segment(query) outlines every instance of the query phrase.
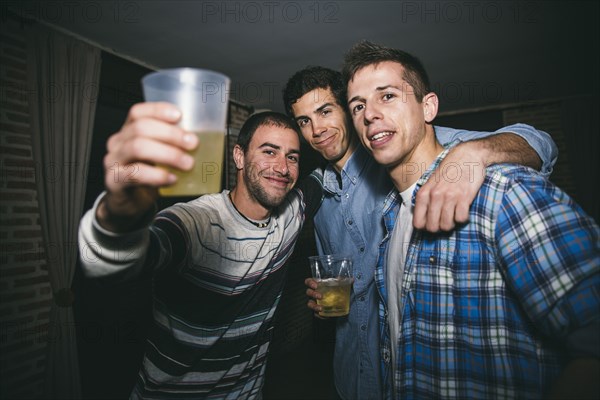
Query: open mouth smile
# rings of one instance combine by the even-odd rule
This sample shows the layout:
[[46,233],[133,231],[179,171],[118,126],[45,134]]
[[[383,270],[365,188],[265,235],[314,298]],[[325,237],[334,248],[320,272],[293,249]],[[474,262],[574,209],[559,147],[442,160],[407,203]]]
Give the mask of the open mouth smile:
[[369,141],[371,145],[371,147],[376,148],[383,145],[388,142],[395,133],[394,131],[380,131],[368,136],[367,136]]
[[382,139],[385,137],[393,135],[393,132],[387,131],[383,131],[385,132],[381,132],[375,135],[370,138],[370,141],[377,141]]

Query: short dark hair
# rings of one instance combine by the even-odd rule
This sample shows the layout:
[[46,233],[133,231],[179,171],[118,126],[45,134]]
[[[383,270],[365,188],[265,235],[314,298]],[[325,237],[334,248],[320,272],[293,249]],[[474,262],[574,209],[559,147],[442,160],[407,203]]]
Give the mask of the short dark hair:
[[317,89],[329,89],[332,93],[337,103],[345,109],[347,101],[346,96],[346,85],[343,80],[340,72],[327,68],[319,66],[309,66],[304,69],[297,72],[289,79],[283,91],[283,100],[286,112],[289,116],[293,116],[292,105],[308,92]]
[[408,53],[401,50],[386,47],[367,41],[361,41],[353,46],[345,55],[342,74],[344,82],[348,84],[359,70],[365,67],[387,61],[397,62],[403,66],[405,72],[403,78],[406,82],[412,86],[417,101],[421,102],[424,96],[431,91],[429,77],[421,61],[416,57]]
[[239,133],[236,144],[240,146],[245,153],[253,136],[257,129],[262,126],[274,126],[282,128],[287,128],[292,130],[300,136],[299,128],[293,120],[284,114],[270,111],[266,111],[251,115],[242,126]]

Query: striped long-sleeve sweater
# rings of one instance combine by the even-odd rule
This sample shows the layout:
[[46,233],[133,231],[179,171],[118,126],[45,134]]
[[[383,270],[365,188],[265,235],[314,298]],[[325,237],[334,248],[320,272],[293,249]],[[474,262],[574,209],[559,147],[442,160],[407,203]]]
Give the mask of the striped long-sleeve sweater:
[[292,252],[305,216],[305,204],[301,191],[293,191],[273,214],[267,228],[258,228],[239,215],[228,198],[228,190],[218,194],[206,195],[187,203],[178,204],[159,213],[149,228],[123,235],[116,235],[102,229],[94,218],[96,206],[84,216],[80,225],[79,242],[83,268],[88,276],[108,276],[112,279],[132,278],[149,271],[154,274],[153,299],[153,323],[147,341],[145,356],[131,398],[216,398],[249,399],[259,397],[265,372],[265,363],[273,328],[273,316],[280,299],[286,270],[285,263]]

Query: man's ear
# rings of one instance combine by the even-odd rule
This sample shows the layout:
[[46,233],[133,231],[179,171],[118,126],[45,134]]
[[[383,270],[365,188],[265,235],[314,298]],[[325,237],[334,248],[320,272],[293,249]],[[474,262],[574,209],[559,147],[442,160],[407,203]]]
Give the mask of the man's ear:
[[430,92],[423,97],[422,103],[424,114],[425,122],[430,123],[434,120],[438,112],[439,100],[436,94],[432,92]]
[[237,171],[243,169],[244,163],[244,152],[242,148],[238,145],[237,144],[234,146],[233,153],[233,157],[236,167]]

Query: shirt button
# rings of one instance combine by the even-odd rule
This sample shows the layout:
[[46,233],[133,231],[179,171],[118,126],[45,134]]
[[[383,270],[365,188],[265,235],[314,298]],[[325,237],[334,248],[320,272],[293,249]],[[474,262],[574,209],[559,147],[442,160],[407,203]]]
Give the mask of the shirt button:
[[358,273],[356,277],[359,281],[362,277],[362,274],[360,273]]
[[363,331],[365,331],[367,327],[365,326],[367,325],[362,324],[364,325],[361,325],[360,329]]
[[364,252],[365,248],[363,247],[362,246],[359,250],[361,251],[359,252]]
[[348,193],[346,193],[345,196],[346,200],[347,199],[350,197]]
[[365,297],[363,296],[362,296],[358,299],[361,301],[365,301]]
[[353,220],[348,220],[348,224],[351,225],[353,224]]
[[389,352],[384,350],[383,355],[383,360],[385,363],[389,363],[390,359],[390,355]]

